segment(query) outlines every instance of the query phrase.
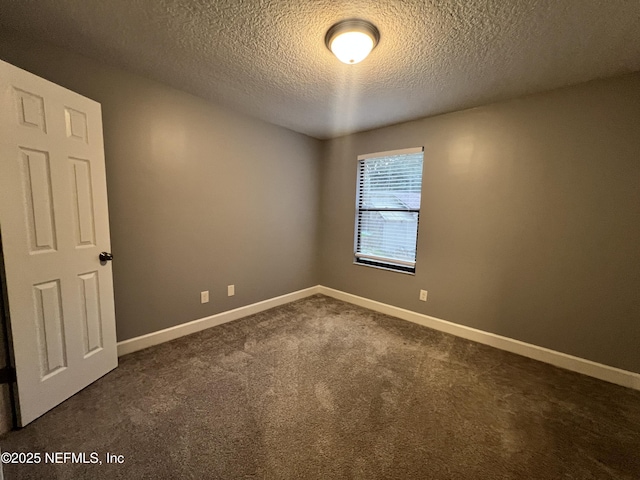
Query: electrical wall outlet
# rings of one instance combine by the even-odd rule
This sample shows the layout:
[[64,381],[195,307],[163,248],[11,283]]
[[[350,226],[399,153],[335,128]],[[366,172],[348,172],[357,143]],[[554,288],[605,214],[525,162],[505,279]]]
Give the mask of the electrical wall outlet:
[[200,295],[201,301],[202,304],[210,302],[209,301],[209,291],[202,291]]
[[424,290],[420,290],[420,294],[419,299],[422,301],[427,301],[428,291]]
[[235,286],[233,285],[228,285],[227,290],[228,290],[227,292],[228,296],[234,296],[235,294]]

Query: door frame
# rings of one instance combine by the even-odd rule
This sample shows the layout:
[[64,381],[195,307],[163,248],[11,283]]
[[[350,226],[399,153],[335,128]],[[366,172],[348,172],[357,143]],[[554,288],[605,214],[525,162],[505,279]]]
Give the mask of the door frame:
[[0,223],[0,322],[1,334],[4,338],[0,347],[4,349],[4,361],[5,365],[3,368],[7,371],[8,375],[6,374],[7,382],[0,384],[0,390],[4,384],[8,386],[8,398],[7,411],[0,413],[6,421],[10,416],[10,430],[15,430],[18,426],[18,409],[16,393],[16,382],[10,319],[7,289],[7,280],[4,265],[4,254],[2,242],[2,226]]

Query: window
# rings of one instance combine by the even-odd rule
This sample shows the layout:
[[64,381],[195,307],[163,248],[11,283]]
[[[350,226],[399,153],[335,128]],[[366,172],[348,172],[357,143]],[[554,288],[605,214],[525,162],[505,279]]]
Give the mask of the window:
[[355,263],[411,273],[415,273],[417,237],[421,197],[423,154],[423,147],[364,155],[358,156],[358,169],[355,244]]

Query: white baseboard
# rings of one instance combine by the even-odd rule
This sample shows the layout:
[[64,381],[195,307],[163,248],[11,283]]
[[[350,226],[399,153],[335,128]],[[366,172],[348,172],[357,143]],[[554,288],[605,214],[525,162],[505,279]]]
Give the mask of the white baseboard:
[[120,342],[118,342],[118,357],[130,353],[260,312],[316,294],[321,294],[430,328],[550,364],[562,368],[640,391],[640,374],[620,369],[506,337],[454,323],[330,288],[319,285],[235,309]]
[[130,339],[118,342],[117,346],[118,356],[121,356],[203,330],[211,327],[219,325],[257,313],[288,303],[319,293],[319,286],[314,286],[309,288],[290,293],[245,306],[234,309],[158,331]]
[[318,293],[427,327],[490,346],[540,361],[562,368],[640,391],[640,374],[620,369],[524,342],[465,326],[365,298],[323,286],[318,286]]

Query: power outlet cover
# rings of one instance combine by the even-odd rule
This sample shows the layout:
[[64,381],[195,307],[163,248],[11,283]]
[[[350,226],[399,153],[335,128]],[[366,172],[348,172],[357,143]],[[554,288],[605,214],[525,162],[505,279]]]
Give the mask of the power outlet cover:
[[424,290],[420,290],[420,295],[419,297],[421,301],[427,301],[428,291]]

